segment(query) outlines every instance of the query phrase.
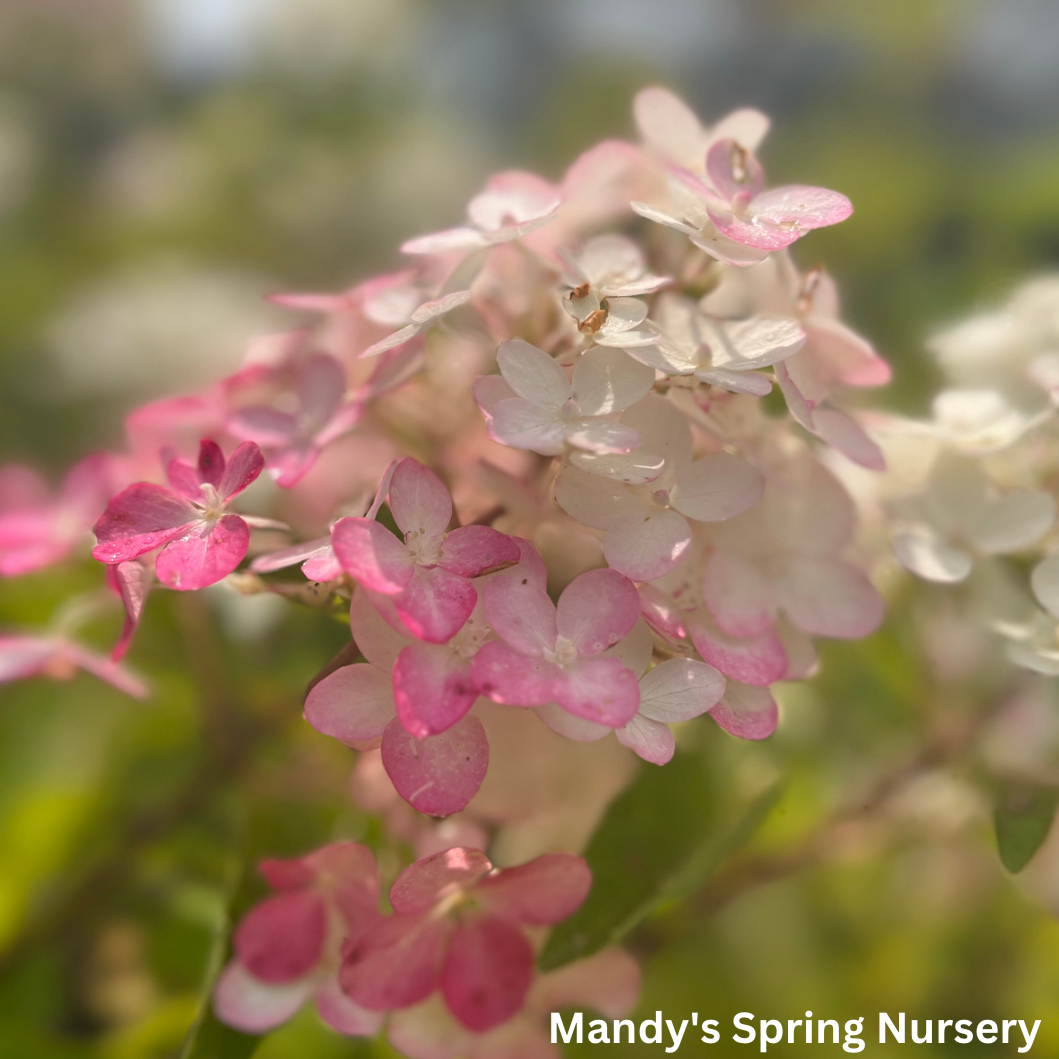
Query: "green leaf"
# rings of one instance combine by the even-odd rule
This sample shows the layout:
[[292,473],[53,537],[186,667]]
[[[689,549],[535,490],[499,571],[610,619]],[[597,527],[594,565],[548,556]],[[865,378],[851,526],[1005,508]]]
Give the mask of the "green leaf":
[[541,968],[550,970],[614,944],[651,914],[693,892],[714,872],[728,854],[748,840],[768,815],[779,794],[772,786],[748,807],[734,807],[724,799],[703,760],[679,755],[663,768],[644,767],[636,781],[611,807],[584,854],[593,872],[593,888],[579,912],[553,930],[541,958]]
[[999,789],[994,806],[994,823],[1001,862],[1009,872],[1018,873],[1027,865],[1047,837],[1059,802],[1059,790],[1026,785],[1009,785]]

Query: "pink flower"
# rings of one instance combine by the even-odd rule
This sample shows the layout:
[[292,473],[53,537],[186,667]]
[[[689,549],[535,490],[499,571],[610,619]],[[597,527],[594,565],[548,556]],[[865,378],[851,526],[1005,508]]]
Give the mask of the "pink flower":
[[497,871],[480,850],[456,847],[415,862],[397,878],[389,894],[396,915],[375,925],[347,948],[339,979],[342,990],[358,1005],[377,1012],[405,1008],[423,1001],[439,988],[447,1007],[461,1024],[474,1032],[485,1032],[511,1019],[522,1007],[533,978],[534,951],[522,928],[554,924],[570,916],[582,903],[591,884],[591,874],[582,858],[562,853],[546,854],[518,867]]
[[48,488],[35,472],[27,468],[11,466],[0,469],[0,576],[10,577],[32,572],[60,561],[87,535],[106,502],[110,486],[110,457],[98,453],[80,461],[69,473],[57,493],[51,496]]
[[226,424],[228,431],[236,437],[257,443],[263,451],[269,469],[281,487],[291,488],[311,469],[319,452],[332,441],[352,429],[361,416],[366,395],[358,394],[351,400],[345,400],[346,380],[344,369],[334,358],[325,354],[318,354],[303,362],[297,373],[295,383],[296,411],[283,411],[271,405],[253,405],[233,411]]
[[91,673],[124,693],[136,698],[146,698],[150,692],[145,684],[114,661],[99,655],[59,635],[36,636],[32,635],[0,635],[0,684],[37,676],[66,681],[73,679],[79,669]]
[[367,662],[338,668],[313,685],[305,700],[305,717],[317,730],[361,751],[381,746],[383,764],[397,792],[417,810],[432,816],[448,816],[464,808],[480,787],[488,767],[488,742],[479,719],[466,715],[478,694],[470,678],[467,656],[477,650],[476,629],[483,624],[473,618],[457,633],[453,647],[413,642],[382,617],[363,588],[356,589],[350,613],[352,637]]
[[518,239],[549,222],[562,204],[559,190],[538,176],[527,172],[507,171],[492,176],[487,183],[486,188],[468,204],[469,225],[444,230],[407,241],[401,248],[403,252],[413,254],[438,254],[456,250],[466,250],[489,246]]
[[196,468],[175,458],[166,467],[171,488],[145,482],[135,483],[113,498],[94,527],[98,542],[92,554],[98,560],[108,564],[122,563],[161,547],[155,566],[156,577],[170,588],[194,591],[220,581],[234,570],[245,556],[249,542],[250,528],[245,518],[225,512],[230,499],[245,489],[258,477],[265,464],[258,446],[250,441],[238,447],[227,462],[217,443],[203,439]]
[[486,526],[469,526],[447,531],[452,515],[452,502],[447,490],[435,474],[409,457],[397,463],[389,488],[389,507],[404,541],[371,518],[342,518],[332,530],[333,549],[342,567],[364,587],[390,597],[403,622],[416,637],[430,643],[446,643],[464,625],[476,605],[477,593],[470,579],[519,560],[519,547],[508,537]]
[[612,569],[591,570],[574,579],[554,605],[544,589],[543,579],[517,570],[493,579],[482,592],[486,616],[501,640],[484,644],[471,664],[471,675],[482,692],[500,703],[530,707],[555,703],[577,717],[612,727],[623,725],[635,715],[641,701],[635,675],[615,657],[596,657],[621,640],[635,625],[640,605],[633,583]]
[[212,998],[218,1019],[247,1033],[262,1033],[287,1020],[312,996],[322,1019],[342,1034],[372,1036],[381,1025],[381,1016],[356,1005],[338,988],[336,976],[343,944],[355,944],[378,920],[378,878],[372,851],[351,842],[340,842],[295,860],[265,860],[259,868],[276,894],[253,908],[241,921],[233,937],[234,958],[220,975]]

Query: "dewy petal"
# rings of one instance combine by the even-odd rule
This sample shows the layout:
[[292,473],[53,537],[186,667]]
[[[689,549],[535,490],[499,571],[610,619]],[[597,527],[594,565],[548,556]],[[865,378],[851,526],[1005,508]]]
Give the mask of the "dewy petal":
[[690,634],[696,649],[705,661],[716,668],[731,681],[758,686],[765,686],[784,678],[788,667],[788,659],[782,642],[773,628],[754,637],[741,638],[729,637],[711,625],[700,611],[690,622]]
[[315,729],[357,749],[368,749],[379,745],[386,727],[394,719],[395,707],[390,674],[370,664],[359,663],[337,669],[311,688],[305,700],[304,717]]
[[667,724],[688,720],[701,715],[714,707],[725,692],[725,678],[712,666],[692,659],[668,659],[648,672],[640,681],[640,717]]
[[518,562],[520,558],[519,548],[512,538],[490,527],[471,524],[457,529],[448,534],[441,548],[440,566],[450,573],[461,577],[474,578]]
[[392,474],[389,491],[389,503],[395,522],[405,535],[416,531],[422,538],[434,539],[441,536],[447,529],[452,516],[452,504],[449,492],[438,476],[414,459],[406,458],[399,461]]
[[518,928],[502,919],[486,915],[463,918],[454,932],[441,975],[441,987],[447,1006],[463,1025],[475,1032],[484,1032],[510,1019],[521,1009],[533,977],[534,959],[533,949]]
[[427,915],[400,915],[380,920],[345,955],[339,974],[339,984],[343,992],[355,1003],[369,1010],[383,1012],[410,1006],[426,998],[436,988],[450,928],[444,920],[433,919]]
[[494,440],[509,447],[525,449],[546,456],[558,455],[564,450],[566,437],[565,427],[555,407],[516,397],[500,401],[494,408],[488,427],[489,436]]
[[228,460],[225,466],[217,488],[222,499],[227,500],[240,493],[256,480],[264,468],[265,464],[264,458],[258,446],[253,441],[247,441],[237,447]]
[[618,423],[597,419],[583,419],[570,422],[565,428],[565,439],[570,445],[592,453],[605,454],[626,454],[638,446],[641,440],[639,434],[630,428]]
[[382,1013],[369,1011],[359,1006],[342,991],[335,978],[329,978],[315,990],[314,998],[318,1012],[323,1022],[331,1028],[347,1036],[374,1036],[381,1027],[384,1017]]
[[393,883],[389,896],[395,912],[404,915],[414,914],[432,909],[442,898],[457,890],[470,888],[494,868],[483,852],[475,848],[459,846],[451,848],[417,860],[402,872]]
[[498,349],[497,360],[502,376],[518,397],[543,405],[559,409],[571,395],[571,386],[564,371],[553,358],[538,348],[521,339],[512,339],[501,343]]
[[1008,493],[998,500],[990,503],[966,529],[968,541],[984,554],[1006,554],[1020,550],[1038,541],[1051,527],[1055,520],[1055,503],[1051,496],[1041,491],[1017,490]]
[[408,586],[415,571],[414,563],[404,544],[388,530],[374,520],[363,518],[342,518],[332,528],[332,543],[336,557],[346,571],[367,588],[388,595],[396,595]]
[[534,657],[520,652],[501,641],[493,641],[481,646],[471,663],[471,676],[480,693],[501,704],[524,707],[538,707],[552,701],[554,683],[557,673],[557,667],[538,656]]
[[266,984],[253,977],[238,961],[231,961],[219,977],[213,991],[213,1007],[218,1020],[247,1034],[262,1034],[288,1020],[299,1010],[311,992],[312,984],[310,979],[279,985]]
[[800,235],[809,230],[832,225],[845,220],[852,214],[853,208],[848,198],[840,193],[820,187],[797,185],[789,185],[774,188],[755,196],[751,204],[751,209],[758,219],[782,227],[792,226]]
[[721,630],[733,636],[751,636],[763,632],[774,623],[777,606],[772,584],[755,564],[733,551],[715,550],[705,561],[703,583],[703,600],[713,619]]
[[464,626],[474,609],[477,599],[477,591],[469,580],[451,574],[439,567],[427,568],[416,566],[407,587],[400,593],[392,597],[394,606],[407,628],[419,639],[438,644],[446,643]]
[[672,506],[687,517],[704,522],[724,521],[748,510],[759,501],[764,491],[764,479],[760,472],[739,458],[727,453],[712,453],[695,462],[680,468],[671,495]]
[[1052,555],[1036,565],[1031,574],[1031,588],[1038,602],[1054,616],[1059,618],[1059,556]]
[[444,817],[463,809],[477,793],[488,768],[488,743],[484,729],[476,717],[467,715],[445,732],[424,740],[417,740],[408,734],[396,719],[386,728],[382,743],[382,758],[385,769],[398,793],[416,810],[427,815]]
[[642,759],[656,765],[663,765],[669,762],[674,755],[676,746],[675,739],[671,730],[666,724],[646,718],[641,714],[637,714],[624,726],[614,731],[618,742],[630,749]]
[[603,544],[604,555],[611,567],[635,581],[651,581],[663,576],[675,567],[688,549],[692,536],[690,528],[683,516],[674,511],[650,508],[646,514],[629,515],[608,529]]
[[184,536],[169,543],[156,558],[155,574],[160,581],[171,588],[179,590],[197,590],[216,583],[235,570],[245,555],[249,545],[250,531],[246,521],[235,515],[227,514],[212,524],[201,522]]
[[519,923],[538,925],[553,925],[569,917],[581,906],[591,886],[592,876],[587,864],[581,857],[566,853],[546,853],[523,865],[502,870],[486,877],[475,888],[474,895],[490,914]]
[[710,715],[723,730],[738,737],[753,740],[765,739],[772,734],[778,724],[778,708],[768,688],[729,682],[724,696],[719,704],[710,711]]
[[558,635],[572,642],[582,657],[598,654],[616,644],[631,631],[639,616],[639,597],[631,581],[613,569],[589,570],[575,578],[561,594],[556,607],[556,627]]
[[544,651],[554,647],[557,635],[556,608],[548,596],[543,586],[527,574],[516,569],[490,580],[483,588],[482,597],[487,620],[497,634],[509,645],[522,654],[539,657]]
[[[601,515],[613,521],[627,513],[629,505],[627,495],[615,489],[615,482],[633,485],[646,484],[660,478],[665,466],[664,456],[637,448],[630,453],[616,454],[575,451],[569,455],[573,469],[566,467],[557,482],[556,499],[568,513],[587,524],[606,528],[598,520]],[[585,511],[584,519],[574,511]],[[598,479],[612,479],[608,483]],[[634,429],[618,424],[624,429]]]
[[894,553],[901,564],[913,573],[927,580],[945,583],[955,583],[963,580],[970,574],[973,563],[971,556],[963,550],[953,546],[926,527],[896,532],[893,539]]
[[885,606],[882,597],[861,570],[841,561],[799,555],[788,561],[776,586],[780,602],[792,624],[805,633],[845,639],[859,639],[875,631],[883,621]]
[[112,499],[93,529],[99,542],[93,550],[93,557],[107,564],[127,561],[154,549],[180,535],[201,519],[201,512],[180,495],[159,485],[141,482],[130,486]]
[[240,964],[257,979],[268,984],[277,984],[295,981],[312,971],[321,958],[327,929],[326,914],[322,898],[312,889],[286,892],[269,898],[252,909],[240,922],[233,935],[232,944]]
[[456,656],[447,646],[414,642],[405,647],[398,656],[393,671],[393,696],[399,720],[408,733],[419,739],[444,732],[466,714],[478,696],[477,688],[471,678],[468,664]]
[[566,710],[578,717],[610,727],[621,727],[637,713],[640,703],[639,685],[634,674],[615,658],[595,657],[581,659],[569,666],[563,668],[556,678],[553,689],[554,700]]
[[651,391],[654,381],[654,370],[631,358],[620,350],[595,348],[585,352],[575,365],[572,382],[573,395],[583,416],[600,416],[622,411],[638,401]]

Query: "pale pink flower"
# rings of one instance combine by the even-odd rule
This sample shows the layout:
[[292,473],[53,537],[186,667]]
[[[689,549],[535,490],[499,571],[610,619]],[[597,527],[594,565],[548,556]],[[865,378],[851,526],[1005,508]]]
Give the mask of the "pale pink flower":
[[643,447],[627,456],[605,456],[592,463],[582,460],[563,469],[556,486],[556,500],[568,514],[587,525],[605,530],[603,549],[609,565],[634,580],[654,580],[675,567],[691,545],[692,531],[688,521],[715,522],[729,519],[753,507],[762,495],[764,481],[760,472],[738,457],[717,451],[692,462],[692,434],[683,419],[661,397],[649,397],[623,416],[622,423],[636,430],[643,439]]
[[361,353],[361,357],[367,358],[376,356],[409,342],[423,330],[432,325],[446,315],[470,301],[471,295],[470,290],[459,290],[421,303],[410,314],[407,323],[398,330],[370,346]]
[[90,533],[92,526],[105,506],[112,484],[112,459],[101,453],[82,459],[67,475],[60,489],[54,495],[43,480],[29,468],[10,466],[0,469],[0,576],[10,577],[29,573],[61,561]]
[[660,344],[630,350],[630,356],[668,375],[692,376],[700,381],[729,391],[764,396],[771,391],[771,381],[756,369],[773,366],[795,354],[805,344],[805,333],[794,319],[771,316],[757,316],[730,322],[707,316],[687,297],[666,293],[659,300],[652,320],[661,332]]
[[[381,747],[384,767],[399,794],[417,810],[432,816],[447,816],[462,809],[479,789],[488,767],[488,743],[480,721],[467,713],[478,694],[469,674],[468,658],[474,654],[485,623],[472,617],[449,645],[422,644],[403,633],[381,615],[365,589],[357,588],[350,610],[352,639],[368,661],[338,668],[313,685],[305,699],[305,717],[317,730],[361,751]],[[380,606],[391,602],[381,596]]]
[[250,441],[238,447],[228,461],[214,441],[202,440],[197,467],[172,458],[166,469],[171,488],[145,482],[135,483],[113,498],[94,527],[98,542],[92,553],[95,558],[107,564],[123,563],[161,547],[155,563],[155,575],[171,589],[198,590],[223,579],[240,564],[249,546],[250,527],[246,518],[227,512],[228,502],[257,478],[265,464],[259,448]]
[[335,1030],[348,1035],[370,1036],[378,1031],[383,1017],[356,1004],[338,988],[336,977],[343,944],[355,944],[378,920],[378,878],[374,857],[368,848],[349,842],[339,842],[292,861],[266,860],[259,867],[275,894],[253,908],[238,925],[233,936],[234,957],[219,977],[213,996],[214,1011],[220,1020],[246,1033],[262,1033],[290,1019],[304,1003],[312,997],[322,1019]]
[[497,870],[479,850],[458,846],[416,862],[399,875],[389,893],[395,916],[377,924],[347,948],[339,979],[341,987],[355,1003],[370,1010],[387,1011],[411,1007],[439,990],[448,1009],[465,1028],[481,1033],[500,1025],[520,1012],[534,975],[534,951],[524,932],[526,927],[552,925],[570,916],[582,903],[591,884],[591,874],[582,858],[562,853],[547,854],[519,867]]
[[622,949],[610,948],[589,957],[573,962],[557,970],[536,975],[528,992],[521,1012],[496,1028],[480,1033],[472,1033],[455,1019],[437,995],[413,1007],[395,1012],[390,1018],[387,1034],[390,1043],[411,1059],[559,1059],[561,1050],[550,1042],[550,1022],[552,1011],[569,1008],[594,1010],[604,1017],[614,1019],[627,1015],[634,1006],[640,987],[640,972],[635,960]]
[[617,233],[592,236],[577,252],[559,251],[565,268],[563,280],[568,287],[576,289],[586,284],[598,300],[639,296],[657,291],[670,282],[670,278],[652,274],[647,270],[641,250],[635,242]]
[[469,225],[445,230],[406,241],[401,248],[403,252],[411,254],[439,254],[457,250],[470,250],[518,239],[548,223],[561,206],[561,194],[558,188],[534,174],[518,171],[507,171],[492,176],[481,193],[471,200],[468,206]]
[[297,410],[283,410],[271,404],[256,404],[237,409],[227,418],[226,429],[240,440],[255,442],[263,451],[268,469],[281,487],[288,488],[296,484],[311,468],[319,452],[331,442],[353,428],[360,419],[365,402],[373,393],[371,385],[347,400],[345,370],[332,356],[319,354],[306,359],[296,373],[294,389]]
[[635,674],[614,657],[599,657],[629,633],[638,618],[638,598],[632,582],[612,569],[592,570],[578,576],[562,593],[557,604],[551,603],[542,580],[519,568],[491,580],[484,588],[483,599],[488,622],[501,639],[484,644],[471,663],[471,675],[482,692],[499,703],[536,708],[553,702],[574,716],[615,728],[629,721],[640,705]]
[[136,698],[146,698],[149,693],[147,686],[138,678],[111,659],[106,658],[60,635],[12,635],[0,636],[0,684],[42,675],[57,680],[68,681],[74,678],[78,670],[83,670],[103,680],[124,693]]
[[654,372],[618,350],[591,349],[578,358],[571,381],[552,357],[519,338],[503,342],[496,354],[501,376],[481,376],[474,384],[474,395],[485,416],[490,437],[503,444],[551,456],[560,454],[570,447],[592,452],[627,453],[641,441],[637,432],[610,419],[644,397],[654,385]]
[[403,622],[416,637],[431,643],[446,643],[462,627],[473,610],[478,595],[470,579],[519,560],[519,547],[509,538],[490,527],[474,525],[447,531],[453,513],[449,492],[435,474],[411,458],[399,461],[389,486],[389,506],[403,541],[371,518],[345,518],[336,523],[331,533],[335,553],[346,572],[368,589],[390,597]]

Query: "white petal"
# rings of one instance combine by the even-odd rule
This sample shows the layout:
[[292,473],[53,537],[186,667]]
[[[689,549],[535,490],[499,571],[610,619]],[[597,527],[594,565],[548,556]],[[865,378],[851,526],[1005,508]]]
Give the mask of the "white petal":
[[617,741],[632,750],[642,759],[654,764],[663,765],[671,760],[675,751],[675,740],[672,733],[666,724],[648,718],[638,714],[623,727],[615,730]]
[[805,333],[795,320],[781,317],[760,316],[729,325],[726,329],[728,342],[714,351],[713,363],[719,367],[738,365],[745,368],[770,366],[790,356],[805,344]]
[[565,436],[568,444],[591,453],[600,454],[622,455],[628,453],[639,445],[641,439],[636,432],[621,424],[599,419],[584,419],[565,424]]
[[1053,555],[1039,563],[1034,569],[1031,576],[1031,587],[1039,603],[1047,609],[1052,615],[1059,617],[1059,555]]
[[777,584],[779,599],[793,625],[805,633],[845,639],[861,638],[875,631],[882,622],[885,606],[882,597],[863,573],[847,563],[823,558],[799,557],[789,562]]
[[885,457],[876,442],[870,438],[860,425],[847,415],[831,408],[818,408],[813,411],[814,431],[818,437],[853,462],[870,470],[881,471],[886,469]]
[[571,387],[562,368],[550,356],[531,344],[520,339],[513,339],[501,343],[497,353],[497,361],[502,375],[518,396],[535,402],[560,408],[571,396]]
[[703,150],[705,134],[697,117],[680,98],[662,87],[652,87],[641,90],[634,99],[633,106],[634,119],[641,135],[647,144],[669,159],[684,164],[694,164]]
[[557,455],[563,451],[565,442],[565,424],[557,417],[555,407],[516,397],[501,401],[495,406],[489,428],[489,436],[501,443],[515,448],[526,449],[547,456]]
[[603,548],[608,564],[634,581],[652,581],[666,574],[678,564],[691,543],[691,531],[686,520],[674,511],[656,508],[645,513],[622,518],[609,528],[604,539]]
[[574,368],[572,384],[573,395],[584,416],[601,416],[624,410],[644,397],[652,388],[655,376],[653,369],[631,358],[619,350],[601,349],[589,349],[579,360]]
[[[646,501],[629,492],[622,484],[608,478],[588,473],[575,464],[577,454],[572,454],[571,465],[564,468],[556,483],[555,498],[560,507],[576,520],[590,526],[605,529],[626,517],[632,504],[637,508],[646,508]],[[604,457],[615,460],[623,457]]]
[[944,583],[955,583],[963,580],[971,573],[972,559],[967,553],[951,545],[925,527],[895,533],[893,541],[894,552],[902,565],[913,573],[927,580]]
[[646,484],[658,479],[664,469],[665,462],[662,456],[645,451],[641,448],[627,454],[600,454],[588,452],[573,452],[570,457],[571,463],[579,469],[593,475],[630,485]]
[[696,234],[697,229],[687,224],[673,216],[644,203],[635,201],[630,203],[632,209],[639,215],[647,219],[675,229],[687,235],[691,236]]
[[760,472],[739,458],[727,453],[713,453],[679,470],[671,498],[672,507],[689,517],[704,522],[724,521],[750,509],[758,502],[764,492],[764,480]]
[[967,526],[967,535],[972,545],[985,554],[1005,554],[1019,550],[1039,540],[1051,527],[1055,519],[1055,502],[1047,493],[1019,489],[986,506],[974,523]]
[[615,729],[573,715],[554,702],[536,709],[537,714],[547,727],[559,734],[576,741],[585,742],[599,741]]
[[238,962],[233,961],[223,971],[215,987],[213,999],[214,1009],[221,1022],[247,1033],[262,1033],[286,1021],[295,1014],[309,996],[313,984],[310,978],[275,986],[262,982],[252,976]]
[[457,227],[429,234],[406,241],[401,247],[401,252],[417,255],[439,254],[454,250],[465,249],[486,245],[487,241],[481,232],[476,229],[467,227]]
[[695,372],[695,376],[702,381],[728,391],[761,397],[769,394],[772,389],[772,383],[766,375],[756,371],[750,371],[715,369],[710,370],[700,369]]
[[734,636],[753,636],[765,631],[773,624],[777,607],[772,584],[755,564],[733,551],[717,550],[706,559],[703,580],[703,601],[717,625],[725,632]]
[[647,718],[665,723],[679,722],[699,716],[713,707],[721,698],[725,690],[725,679],[714,667],[700,661],[685,659],[670,659],[653,668],[640,680],[641,702],[640,713]]

